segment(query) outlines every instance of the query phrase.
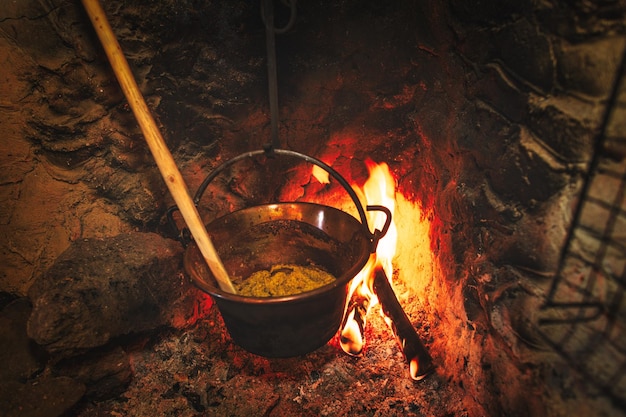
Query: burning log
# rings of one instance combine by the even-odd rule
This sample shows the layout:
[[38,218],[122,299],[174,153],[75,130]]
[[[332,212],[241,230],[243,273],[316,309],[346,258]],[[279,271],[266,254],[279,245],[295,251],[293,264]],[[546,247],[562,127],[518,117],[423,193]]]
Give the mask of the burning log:
[[374,272],[373,289],[378,298],[385,320],[392,330],[401,348],[409,367],[410,375],[413,380],[420,380],[427,376],[433,369],[432,359],[417,333],[400,304],[382,267],[377,265]]
[[[433,370],[432,359],[398,301],[387,277],[393,273],[393,260],[395,254],[397,237],[397,228],[392,220],[384,237],[379,241],[375,251],[361,272],[355,277],[340,333],[340,344],[345,353],[355,356],[361,355],[365,343],[364,334],[368,312],[376,303],[381,303],[381,313],[395,335],[409,366],[410,375],[413,380],[421,380]],[[373,202],[388,209],[391,218],[395,205],[395,182],[386,164],[377,164],[366,160],[371,175],[363,187],[363,192],[369,208]],[[375,229],[384,225],[386,218],[375,213],[369,220]]]
[[362,273],[366,275],[367,286],[369,290],[367,294],[357,291],[351,297],[343,322],[340,335],[340,344],[345,353],[355,356],[360,356],[365,345],[364,334],[368,312],[373,304],[380,303],[382,315],[396,337],[405,358],[409,366],[410,375],[413,380],[420,380],[427,376],[434,368],[430,355],[397,299],[382,265],[377,263],[372,272],[370,267],[375,261],[371,264],[367,265]]
[[368,297],[355,295],[351,299],[345,314],[340,333],[340,344],[343,350],[350,355],[355,356],[361,356],[365,342],[364,337],[366,322],[366,318],[370,305],[370,301]]
[[365,343],[365,330],[367,319],[367,315],[372,307],[378,302],[373,291],[371,278],[373,265],[377,263],[377,255],[373,254],[359,274],[354,279],[354,284],[350,291],[349,301],[346,307],[343,320],[340,331],[340,345],[343,351],[348,354],[354,356],[361,356]]

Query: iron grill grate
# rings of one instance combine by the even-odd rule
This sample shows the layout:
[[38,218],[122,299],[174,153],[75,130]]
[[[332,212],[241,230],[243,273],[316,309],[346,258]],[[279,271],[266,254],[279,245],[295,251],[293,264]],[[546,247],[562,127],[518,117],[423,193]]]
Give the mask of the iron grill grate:
[[623,84],[626,57],[625,53],[616,76],[615,83],[596,142],[596,146],[574,215],[574,219],[563,250],[558,270],[555,276],[539,321],[539,329],[544,338],[572,365],[582,373],[593,385],[607,394],[622,406],[626,406],[626,191],[626,88]]

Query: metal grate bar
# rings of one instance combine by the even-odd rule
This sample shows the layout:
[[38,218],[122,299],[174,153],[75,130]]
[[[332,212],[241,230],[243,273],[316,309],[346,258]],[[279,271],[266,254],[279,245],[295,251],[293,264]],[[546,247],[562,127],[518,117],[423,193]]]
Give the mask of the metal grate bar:
[[617,72],[615,82],[596,141],[594,152],[562,254],[557,272],[547,295],[538,325],[538,329],[548,343],[588,380],[622,406],[626,407],[626,137],[624,121],[626,117],[626,88],[623,84],[626,65],[626,50]]

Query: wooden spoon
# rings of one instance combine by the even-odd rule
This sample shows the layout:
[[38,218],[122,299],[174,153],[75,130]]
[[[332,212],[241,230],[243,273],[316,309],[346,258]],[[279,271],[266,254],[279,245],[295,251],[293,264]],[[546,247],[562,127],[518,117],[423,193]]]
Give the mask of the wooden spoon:
[[192,200],[187,187],[163,138],[160,133],[139,89],[125,57],[109,23],[105,13],[98,0],[82,0],[83,5],[101,42],[112,68],[141,129],[162,176],[190,231],[204,258],[222,290],[234,294],[236,291],[220,259]]

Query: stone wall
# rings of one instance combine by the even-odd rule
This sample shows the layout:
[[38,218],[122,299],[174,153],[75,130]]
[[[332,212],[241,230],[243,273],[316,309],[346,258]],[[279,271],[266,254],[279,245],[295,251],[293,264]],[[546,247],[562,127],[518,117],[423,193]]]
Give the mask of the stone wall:
[[[400,2],[387,4],[347,0],[339,2],[300,2],[296,29],[277,38],[282,146],[322,158],[353,183],[364,182],[366,158],[389,163],[403,197],[431,212],[431,248],[439,264],[423,284],[406,283],[409,316],[419,317],[446,389],[462,396],[452,409],[472,415],[563,415],[606,406],[601,392],[587,402],[589,393],[535,331],[536,315],[545,299],[571,219],[572,209],[591,157],[598,129],[623,49],[626,5],[616,2],[593,3],[583,1],[503,4],[494,1]],[[164,215],[170,200],[79,3],[4,2],[0,18],[2,71],[0,122],[8,138],[0,143],[2,232],[0,290],[9,297],[24,296],[30,287],[73,242],[89,238],[107,238],[134,230],[167,234]],[[228,3],[154,2],[105,2],[107,12],[140,85],[191,190],[195,190],[209,170],[238,152],[257,149],[269,141],[269,115],[266,96],[264,31],[256,6],[245,1]],[[286,163],[284,176],[261,164],[235,170],[208,192],[201,208],[206,219],[274,197],[297,199],[332,194],[311,179],[308,170]],[[427,290],[419,301],[410,290],[417,285]]]
[[[555,276],[568,229],[572,227],[572,214],[601,132],[611,141],[623,142],[623,133],[619,128],[625,109],[619,100],[605,132],[600,131],[625,48],[624,25],[625,5],[621,3],[592,4],[583,2],[518,3],[507,5],[485,2],[470,5],[453,1],[450,5],[456,52],[467,66],[466,78],[469,119],[476,122],[475,130],[466,130],[458,143],[462,152],[467,151],[484,177],[478,179],[469,195],[470,205],[476,208],[474,234],[480,235],[487,257],[502,268],[487,281],[478,274],[467,277],[472,289],[466,287],[466,311],[475,321],[483,314],[491,329],[500,335],[513,361],[530,372],[528,356],[556,348],[568,353],[571,365],[578,368],[584,357],[585,378],[596,389],[612,394],[614,401],[623,402],[623,381],[614,374],[612,382],[607,383],[611,368],[602,357],[616,366],[624,361],[616,334],[603,333],[604,318],[576,325],[565,324],[542,328],[538,325],[553,278],[576,282],[574,275],[563,279]],[[547,366],[554,374],[565,375],[560,359],[543,357],[536,369]],[[623,154],[618,150],[601,150],[615,164],[623,166]],[[609,299],[624,289],[608,285],[596,300]],[[551,318],[563,319],[571,311],[557,309],[550,311]],[[571,291],[561,302],[578,302],[582,296]],[[609,353],[595,355],[588,349],[592,342],[600,352],[608,348]],[[597,243],[587,242],[578,247],[596,247]],[[489,136],[494,140],[485,145],[484,138]],[[606,221],[599,218],[587,225]],[[576,275],[571,268],[565,274]],[[587,395],[594,396],[592,388]]]

